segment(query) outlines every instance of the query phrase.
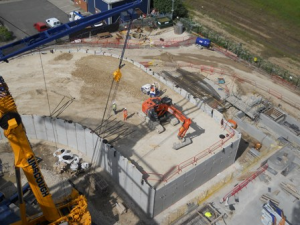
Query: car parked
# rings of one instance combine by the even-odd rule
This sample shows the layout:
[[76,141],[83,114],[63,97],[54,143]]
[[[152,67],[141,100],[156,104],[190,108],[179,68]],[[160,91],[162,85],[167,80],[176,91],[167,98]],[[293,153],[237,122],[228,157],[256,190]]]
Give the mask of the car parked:
[[39,32],[42,32],[50,28],[47,26],[48,25],[42,22],[38,22],[33,25],[35,29]]
[[60,26],[62,23],[56,18],[48,18],[50,19],[46,19],[46,22],[48,26],[52,28],[55,27]]

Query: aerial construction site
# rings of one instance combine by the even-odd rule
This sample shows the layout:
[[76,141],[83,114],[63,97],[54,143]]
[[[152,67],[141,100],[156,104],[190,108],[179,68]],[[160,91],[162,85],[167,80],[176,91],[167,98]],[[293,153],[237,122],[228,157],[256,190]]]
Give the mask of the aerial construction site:
[[[286,87],[277,79],[271,78],[256,68],[232,56],[228,57],[228,52],[216,47],[204,48],[196,44],[196,35],[185,32],[175,35],[173,27],[148,32],[150,28],[144,28],[143,34],[151,37],[141,43],[137,36],[141,29],[129,29],[117,34],[113,33],[105,40],[113,42],[118,37],[118,47],[114,48],[102,45],[90,38],[62,45],[53,45],[9,59],[9,63],[1,63],[1,103],[0,162],[0,190],[2,199],[10,200],[9,204],[1,200],[0,205],[9,207],[21,221],[37,225],[41,221],[51,221],[55,224],[68,221],[71,225],[80,219],[80,224],[89,224],[90,219],[94,224],[250,224],[300,224],[299,179],[300,158],[299,149],[299,114],[294,112],[299,111],[300,103],[297,88]],[[53,212],[58,214],[55,219],[48,215],[49,211],[42,207],[45,203],[44,196],[37,197],[35,189],[23,186],[24,203],[18,202],[13,195],[18,192],[17,183],[38,182],[35,173],[27,151],[34,155],[53,199]],[[15,131],[17,124],[22,126],[31,144],[27,144],[25,136],[19,142],[19,133]],[[17,165],[25,169],[19,182],[14,173]],[[6,107],[6,97],[11,95],[17,108]],[[127,40],[135,48],[125,49]],[[48,190],[39,188],[43,196]],[[6,49],[1,57],[11,53]],[[14,134],[17,139],[8,139]],[[66,214],[62,205],[69,210]],[[17,110],[21,118],[15,115]],[[44,216],[36,218],[42,212]]]

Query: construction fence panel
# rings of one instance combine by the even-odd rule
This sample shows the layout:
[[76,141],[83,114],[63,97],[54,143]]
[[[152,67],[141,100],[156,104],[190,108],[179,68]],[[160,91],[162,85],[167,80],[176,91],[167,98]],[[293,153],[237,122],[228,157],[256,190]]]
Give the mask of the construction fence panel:
[[211,153],[209,158],[203,162],[194,164],[193,167],[187,167],[181,171],[179,175],[176,179],[166,183],[160,187],[156,191],[155,200],[154,217],[182,198],[217,175],[233,163],[236,155],[240,140],[240,138],[232,142],[227,143],[223,150],[216,153]]

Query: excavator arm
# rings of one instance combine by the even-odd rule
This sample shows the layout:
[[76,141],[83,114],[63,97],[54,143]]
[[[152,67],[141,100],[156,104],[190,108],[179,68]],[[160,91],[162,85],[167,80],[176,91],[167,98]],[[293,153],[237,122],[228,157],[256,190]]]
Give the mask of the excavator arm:
[[188,118],[180,111],[172,105],[168,107],[168,112],[175,116],[178,120],[182,122],[182,125],[179,130],[178,135],[177,135],[180,140],[184,138],[186,133],[189,128],[192,121]]

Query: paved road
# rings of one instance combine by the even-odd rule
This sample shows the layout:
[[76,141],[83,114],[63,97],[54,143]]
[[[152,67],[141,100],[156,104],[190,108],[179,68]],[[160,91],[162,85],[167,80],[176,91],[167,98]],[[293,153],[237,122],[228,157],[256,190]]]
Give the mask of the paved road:
[[14,32],[17,39],[21,39],[27,36],[36,34],[38,32],[33,28],[33,24],[40,21],[43,22],[48,18],[55,17],[59,19],[63,23],[68,22],[68,18],[67,13],[75,9],[77,9],[70,0],[48,0],[8,0],[6,1],[0,1],[0,18],[9,29]]

